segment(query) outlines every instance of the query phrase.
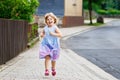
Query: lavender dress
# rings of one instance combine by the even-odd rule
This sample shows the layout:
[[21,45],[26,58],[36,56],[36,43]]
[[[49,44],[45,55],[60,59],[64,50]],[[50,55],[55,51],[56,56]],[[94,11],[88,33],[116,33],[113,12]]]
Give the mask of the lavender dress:
[[47,26],[45,26],[44,31],[45,31],[45,35],[41,42],[40,46],[39,55],[41,59],[45,58],[45,56],[50,55],[51,59],[51,60],[56,61],[54,60],[58,59],[60,51],[60,49],[59,38],[51,35],[50,34],[49,32],[55,32],[57,26],[53,25],[55,26],[50,27],[50,28]]

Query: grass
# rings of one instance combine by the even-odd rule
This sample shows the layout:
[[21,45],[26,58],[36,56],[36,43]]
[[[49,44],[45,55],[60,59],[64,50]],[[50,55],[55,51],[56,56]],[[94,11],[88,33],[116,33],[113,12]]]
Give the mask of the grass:
[[92,24],[88,23],[84,25],[90,26],[94,26],[98,27],[104,24],[105,23],[94,23]]

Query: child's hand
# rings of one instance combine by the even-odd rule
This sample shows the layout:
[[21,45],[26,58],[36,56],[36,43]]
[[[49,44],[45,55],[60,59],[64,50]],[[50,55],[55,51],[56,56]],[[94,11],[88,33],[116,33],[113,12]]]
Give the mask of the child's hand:
[[41,32],[40,37],[44,37],[44,34],[42,33]]
[[49,30],[50,35],[58,37],[62,37],[62,35],[59,29],[57,27],[55,31],[56,32],[52,32]]
[[49,33],[51,34],[49,35],[56,36],[56,33],[52,32]]
[[45,35],[44,30],[42,30],[39,36],[43,38]]

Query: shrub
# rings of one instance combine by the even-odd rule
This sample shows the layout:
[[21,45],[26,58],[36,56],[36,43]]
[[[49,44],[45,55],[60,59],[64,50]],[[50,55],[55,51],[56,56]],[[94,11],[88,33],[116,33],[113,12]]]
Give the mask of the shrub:
[[37,8],[39,4],[38,0],[4,0],[0,1],[0,18],[14,19],[17,20],[15,19],[20,20],[26,20],[30,22],[32,19],[33,14],[35,13],[36,9]]
[[98,15],[99,14],[106,15],[109,13],[105,10],[97,10]]
[[32,41],[34,38],[38,37],[38,25],[34,23],[35,24],[29,24],[28,37],[28,42]]
[[112,9],[108,9],[110,10],[97,10],[97,13],[103,15],[120,15],[120,11],[118,10]]
[[111,9],[107,11],[109,12],[108,13],[111,15],[120,15],[120,11],[119,10]]

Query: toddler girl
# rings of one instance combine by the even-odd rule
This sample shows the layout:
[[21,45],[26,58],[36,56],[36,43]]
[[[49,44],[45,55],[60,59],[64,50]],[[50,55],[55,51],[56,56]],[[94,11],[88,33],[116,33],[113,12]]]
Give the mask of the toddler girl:
[[47,13],[45,16],[45,21],[46,25],[42,31],[41,30],[40,36],[43,38],[40,45],[40,51],[39,55],[40,53],[40,58],[44,58],[45,60],[45,76],[48,76],[49,74],[49,62],[51,59],[51,64],[52,68],[51,66],[52,74],[54,77],[56,74],[56,67],[55,69],[56,64],[56,60],[58,59],[60,51],[60,47],[59,38],[60,37],[62,36],[60,31],[56,24],[57,22],[57,17],[52,13]]

